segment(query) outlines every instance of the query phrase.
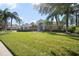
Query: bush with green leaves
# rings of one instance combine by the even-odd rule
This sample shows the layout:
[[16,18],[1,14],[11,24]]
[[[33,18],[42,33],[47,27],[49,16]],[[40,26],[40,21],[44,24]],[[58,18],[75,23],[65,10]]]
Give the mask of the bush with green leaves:
[[75,32],[78,34],[79,34],[79,31]]
[[70,33],[74,33],[76,29],[76,27],[75,26],[71,26],[68,30]]
[[78,35],[79,33],[79,25],[77,28],[76,26],[76,31],[75,31]]

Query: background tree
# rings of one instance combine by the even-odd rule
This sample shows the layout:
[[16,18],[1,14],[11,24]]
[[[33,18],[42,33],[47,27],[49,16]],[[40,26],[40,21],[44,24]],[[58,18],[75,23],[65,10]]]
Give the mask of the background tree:
[[36,29],[37,31],[37,26],[33,21],[31,24],[31,30],[35,31]]
[[59,25],[59,19],[58,19],[61,14],[61,16],[65,15],[66,19],[65,21],[66,21],[65,25],[66,23],[66,32],[68,32],[69,22],[69,18],[71,14],[74,14],[75,10],[74,12],[74,8],[76,4],[72,3],[43,3],[39,5],[37,9],[38,9],[41,14],[49,15],[48,16],[48,18],[50,18],[54,17],[56,20],[57,25]]

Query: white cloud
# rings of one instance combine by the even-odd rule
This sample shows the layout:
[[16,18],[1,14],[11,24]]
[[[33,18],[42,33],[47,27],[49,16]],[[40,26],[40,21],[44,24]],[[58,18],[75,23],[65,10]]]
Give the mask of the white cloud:
[[23,20],[23,17],[19,16],[21,17],[19,18]]
[[10,9],[14,9],[18,6],[17,5],[16,3],[0,3],[0,6],[5,6]]
[[32,5],[40,5],[39,1],[38,3],[32,3]]
[[18,6],[17,5],[16,3],[8,3],[6,4],[9,8],[10,9],[14,9]]

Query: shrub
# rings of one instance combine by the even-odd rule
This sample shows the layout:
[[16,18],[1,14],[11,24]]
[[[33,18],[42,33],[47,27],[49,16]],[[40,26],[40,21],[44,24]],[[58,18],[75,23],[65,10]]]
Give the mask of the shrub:
[[71,27],[67,30],[72,33],[74,33],[76,29],[76,27],[74,26]]
[[76,27],[76,31],[75,31],[78,35],[79,33],[79,27]]
[[79,34],[79,31],[75,32],[78,34]]

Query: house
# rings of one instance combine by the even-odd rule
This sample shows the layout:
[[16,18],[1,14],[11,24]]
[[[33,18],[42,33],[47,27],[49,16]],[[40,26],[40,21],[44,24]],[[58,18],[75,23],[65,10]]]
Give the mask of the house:
[[22,24],[20,29],[23,30],[30,30],[31,24],[25,23],[26,24]]
[[11,27],[11,23],[8,23],[7,29],[10,30],[10,29],[15,30],[21,29],[20,28],[20,26],[16,24],[12,24],[12,25]]
[[[36,22],[37,24],[37,31],[51,31],[59,29],[58,28],[56,22],[51,23],[50,21],[49,24],[45,23],[46,20],[43,20],[41,19]],[[60,23],[60,25],[61,25],[61,24]]]
[[44,20],[41,19],[36,22],[37,24],[37,31],[44,31],[45,29],[45,25]]
[[0,29],[2,29],[2,25],[0,25]]

